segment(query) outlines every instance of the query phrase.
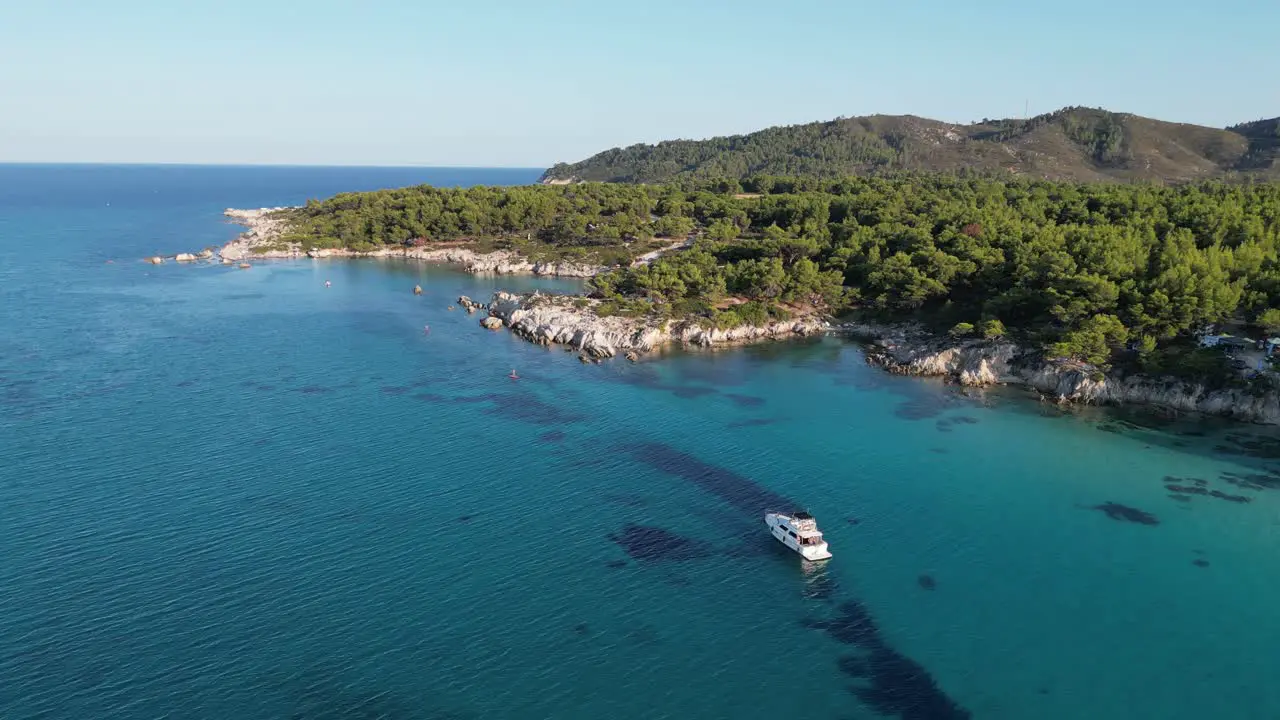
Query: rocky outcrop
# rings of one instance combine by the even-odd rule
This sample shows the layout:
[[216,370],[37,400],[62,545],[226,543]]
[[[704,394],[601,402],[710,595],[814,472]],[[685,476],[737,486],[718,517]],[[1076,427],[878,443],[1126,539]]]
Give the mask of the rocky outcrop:
[[894,326],[856,323],[839,326],[839,331],[870,341],[867,362],[897,374],[945,377],[964,385],[979,386],[999,383],[1023,385],[1034,388],[1058,403],[1118,404],[1123,403],[1148,404],[1180,412],[1196,412],[1267,424],[1280,424],[1280,393],[1273,391],[1259,393],[1237,388],[1215,389],[1177,379],[1109,373],[1087,364],[1065,360],[1046,359],[1039,353],[1005,341],[961,340],[939,338],[916,326]]
[[569,277],[591,277],[607,269],[598,265],[564,262],[537,262],[510,251],[479,253],[465,247],[432,248],[428,247],[384,247],[368,252],[359,252],[348,249],[314,248],[304,251],[299,245],[281,242],[288,227],[290,208],[264,208],[255,210],[226,210],[223,215],[248,229],[235,240],[226,244],[220,251],[223,259],[240,260],[250,257],[269,259],[330,258],[393,258],[459,265],[468,272],[479,274],[524,274]]
[[943,340],[933,336],[916,326],[889,326],[865,324],[847,324],[840,327],[843,332],[871,341],[874,347],[867,353],[867,362],[897,374],[929,376],[948,376],[963,385],[978,386],[1017,381],[1017,377],[1011,363],[1019,353],[1019,348],[1012,343],[973,340],[960,342]]
[[260,257],[299,257],[302,253],[299,247],[288,251],[273,249],[287,226],[287,212],[290,208],[276,207],[249,210],[227,209],[223,214],[234,222],[247,228],[237,239],[223,246],[220,252],[222,258],[235,261],[242,260],[252,255]]
[[490,315],[498,318],[517,335],[535,343],[567,345],[592,358],[611,357],[621,352],[645,353],[670,344],[704,347],[738,344],[822,333],[830,326],[816,316],[775,322],[760,326],[745,325],[726,329],[707,328],[694,320],[659,320],[598,315],[594,309],[598,302],[579,296],[558,296],[535,293],[525,295],[497,292],[489,305]]
[[452,248],[431,250],[409,248],[402,250],[381,251],[385,256],[461,265],[467,272],[481,274],[522,274],[567,277],[591,277],[608,269],[602,266],[563,262],[533,262],[511,251],[497,251],[489,253],[477,253],[466,248]]
[[1119,377],[1099,372],[1091,367],[1053,362],[1045,362],[1022,370],[1018,376],[1028,385],[1065,401],[1104,404],[1136,403],[1153,405],[1180,412],[1194,412],[1265,424],[1280,424],[1280,393],[1273,391],[1259,393],[1239,388],[1208,389],[1204,385],[1171,378],[1158,378],[1139,375]]
[[[176,262],[181,263],[191,263],[204,260],[210,260],[214,254],[212,250],[206,249],[198,253],[178,253],[171,258]],[[152,256],[144,259],[148,263],[157,265],[165,263],[165,256]]]
[[475,311],[485,309],[485,305],[482,303],[476,302],[467,296],[466,295],[458,297],[457,304],[467,310],[468,313],[474,313]]
[[503,321],[499,318],[492,316],[484,317],[480,322],[481,326],[491,330],[497,330],[503,328]]

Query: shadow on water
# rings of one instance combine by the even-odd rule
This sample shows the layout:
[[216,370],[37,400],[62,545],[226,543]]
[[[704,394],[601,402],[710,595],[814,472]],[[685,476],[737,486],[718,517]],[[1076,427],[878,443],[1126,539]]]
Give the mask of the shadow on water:
[[[485,414],[540,426],[576,423],[586,419],[586,415],[565,410],[541,400],[532,393],[519,391],[506,393],[490,393],[468,396],[453,396],[434,393],[419,393],[412,395],[412,399],[427,403],[452,404],[491,404],[481,411]],[[547,434],[542,438],[544,442],[557,442],[564,437]]]
[[763,406],[767,400],[757,396],[733,392],[723,393],[714,386],[732,386],[742,384],[742,380],[725,379],[727,375],[739,376],[742,369],[740,365],[723,364],[718,368],[713,362],[695,361],[675,363],[678,377],[677,382],[667,382],[655,367],[648,365],[633,366],[605,375],[609,380],[630,386],[669,393],[682,399],[692,399],[719,394],[734,405],[741,408],[753,408]]
[[1083,509],[1097,510],[1103,513],[1109,518],[1113,520],[1144,525],[1159,525],[1159,520],[1154,514],[1129,506],[1109,501],[1095,506],[1079,506]]
[[[1164,476],[1165,490],[1170,492],[1170,497],[1183,502],[1189,502],[1192,496],[1205,496],[1239,504],[1251,503],[1254,497],[1229,493],[1207,487],[1210,481],[1200,478],[1185,478],[1174,476]],[[1224,482],[1248,490],[1260,491],[1275,487],[1275,483],[1280,478],[1274,475],[1252,474],[1240,474],[1225,472],[1219,478]]]
[[760,407],[766,403],[765,399],[757,396],[735,393],[728,393],[724,396],[739,407],[748,408]]
[[[668,392],[678,397],[686,399],[695,399],[703,396],[716,394],[718,391],[714,388],[688,383],[671,383],[664,380],[662,376],[654,366],[646,364],[620,368],[617,372],[606,373],[603,377],[612,382],[657,391]],[[695,363],[686,363],[687,366]]]
[[732,421],[725,426],[728,428],[740,428],[766,426],[771,425],[775,423],[780,422],[781,418],[752,418],[744,420]]
[[682,561],[702,558],[709,554],[703,543],[658,527],[633,524],[627,524],[620,533],[608,535],[611,541],[617,544],[632,558],[641,562],[664,561]]
[[824,631],[838,642],[858,648],[858,654],[842,656],[838,665],[842,672],[863,682],[849,689],[861,701],[879,714],[909,720],[967,720],[972,715],[946,696],[923,666],[893,650],[883,638],[866,608],[859,602],[852,600],[841,603],[835,616],[827,620],[806,619],[801,622],[807,627]]
[[693,456],[664,443],[650,442],[623,446],[621,450],[630,454],[639,461],[662,472],[684,478],[692,482],[753,519],[762,518],[765,511],[772,510],[786,510],[796,506],[792,501],[757,484],[753,481],[724,468],[704,462]]
[[541,400],[531,393],[525,392],[510,392],[483,396],[492,403],[491,407],[484,410],[485,414],[537,425],[554,425],[575,423],[587,419],[584,414],[569,411]]
[[[860,655],[841,660],[841,670],[863,680],[864,684],[850,688],[860,701],[884,715],[896,715],[905,720],[964,720],[971,715],[947,696],[924,667],[894,650],[882,636],[869,612],[857,600],[847,600],[840,605],[837,614],[829,620],[806,619],[805,626],[824,630],[835,639],[859,649]],[[645,442],[621,445],[618,449],[656,470],[688,481],[720,499],[743,515],[743,521],[758,521],[768,509],[782,510],[797,507],[797,503],[756,483],[751,479],[719,466],[708,463],[665,443]],[[631,534],[654,545],[680,552],[683,544],[668,537],[673,534],[654,528],[648,528]],[[822,567],[822,574],[809,585],[816,599],[830,600],[838,587],[832,570]],[[657,553],[662,550],[644,550]]]
[[353,685],[344,678],[332,676],[319,671],[310,671],[284,681],[279,687],[290,709],[287,718],[291,720],[470,720],[475,715],[436,707],[425,707],[386,688]]
[[[897,418],[909,420],[921,420],[937,418],[946,412],[960,409],[993,405],[993,400],[983,391],[944,383],[936,379],[924,378],[893,378],[913,384],[907,389],[900,385],[884,386],[888,390],[904,398],[893,412]],[[962,424],[976,424],[978,419],[962,415],[939,422],[938,429],[943,432],[951,431],[951,426]]]
[[686,399],[695,399],[707,395],[716,393],[716,389],[697,386],[678,386],[669,388],[674,396]]
[[[57,406],[56,399],[41,391],[47,386],[45,382],[29,377],[14,380],[0,379],[0,408],[10,408],[14,416],[21,418],[28,418]],[[83,392],[78,394],[83,397],[111,392],[113,388],[104,388],[102,393]]]
[[1238,432],[1230,432],[1222,436],[1220,444],[1214,446],[1214,452],[1226,455],[1241,456],[1263,460],[1280,460],[1280,438],[1273,430],[1270,434]]
[[1260,491],[1280,489],[1280,472],[1272,471],[1265,473],[1243,473],[1223,472],[1220,477],[1225,482],[1244,489]]
[[976,424],[980,421],[972,416],[960,415],[938,419],[935,425],[936,429],[941,432],[951,432],[955,426]]

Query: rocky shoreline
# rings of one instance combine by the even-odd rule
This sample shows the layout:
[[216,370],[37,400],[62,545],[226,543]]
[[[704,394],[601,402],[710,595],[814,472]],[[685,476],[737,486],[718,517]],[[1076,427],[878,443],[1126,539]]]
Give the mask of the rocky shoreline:
[[1063,404],[1146,404],[1172,411],[1208,414],[1261,424],[1280,424],[1280,392],[1253,393],[1242,389],[1213,389],[1178,379],[1106,373],[1093,366],[1076,362],[1045,359],[1041,354],[1007,341],[941,339],[916,326],[850,323],[837,327],[837,331],[869,342],[867,362],[895,374],[943,377],[968,387],[1002,384],[1027,386],[1041,393],[1044,399]]
[[187,263],[203,261],[211,261],[215,256],[215,251],[211,248],[206,248],[197,253],[178,253],[172,256],[165,256],[157,255],[144,258],[144,262],[156,265],[162,264],[168,260],[172,260],[181,263]]
[[630,359],[672,345],[708,348],[815,335],[827,332],[831,324],[815,316],[774,322],[763,325],[746,325],[725,329],[708,328],[693,320],[660,320],[612,316],[602,317],[595,312],[598,301],[579,296],[559,296],[536,293],[516,294],[499,291],[487,306],[489,315],[481,324],[496,318],[517,335],[531,342],[544,345],[563,345],[582,353],[585,358],[608,358],[623,352]]
[[[835,332],[868,342],[867,362],[894,374],[942,377],[962,385],[977,387],[999,384],[1024,386],[1039,392],[1045,400],[1063,404],[1145,404],[1171,411],[1216,415],[1247,422],[1280,425],[1280,392],[1253,393],[1242,389],[1214,389],[1176,379],[1106,373],[1083,363],[1045,359],[1040,353],[1003,340],[959,340],[936,336],[915,325],[849,323],[835,327],[817,316],[725,329],[708,328],[695,320],[658,320],[597,315],[593,309],[599,302],[583,297],[497,292],[487,306],[472,302],[468,310],[486,309],[489,315],[480,322],[489,329],[505,328],[533,343],[563,345],[580,352],[584,360],[626,355],[631,359],[668,346],[719,347]],[[277,245],[288,224],[278,207],[252,210],[226,209],[225,216],[248,229],[217,253],[225,264],[261,259],[342,258],[394,258],[455,264],[472,273],[517,274],[588,278],[608,268],[574,263],[537,263],[507,250],[481,254],[465,247],[431,248],[385,248],[366,253],[344,250],[262,247]],[[207,252],[200,256],[178,255],[177,260],[208,259]]]
[[520,274],[588,278],[608,269],[594,265],[564,262],[536,262],[510,251],[479,253],[465,247],[425,248],[406,247],[382,248],[369,252],[359,252],[347,249],[320,249],[304,250],[294,243],[286,248],[278,248],[279,238],[289,226],[280,213],[290,208],[262,208],[253,210],[227,209],[223,214],[234,222],[248,228],[241,235],[221,248],[220,255],[224,262],[241,262],[253,259],[393,258],[460,265],[467,272],[479,274]]

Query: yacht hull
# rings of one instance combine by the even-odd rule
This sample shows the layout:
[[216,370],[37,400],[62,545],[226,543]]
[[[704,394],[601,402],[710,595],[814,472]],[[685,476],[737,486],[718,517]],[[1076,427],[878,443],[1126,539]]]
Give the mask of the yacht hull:
[[802,545],[793,532],[789,532],[788,521],[788,516],[777,513],[767,513],[764,519],[773,537],[781,543],[807,560],[816,561],[830,559],[832,556],[825,541],[815,545]]

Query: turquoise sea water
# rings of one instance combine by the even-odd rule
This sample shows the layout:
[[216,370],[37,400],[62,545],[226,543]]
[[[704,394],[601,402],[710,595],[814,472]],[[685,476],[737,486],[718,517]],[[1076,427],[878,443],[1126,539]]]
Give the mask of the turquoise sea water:
[[[1256,718],[1280,716],[1278,528],[1280,443],[1264,429],[1200,421],[1156,422],[1140,413],[1061,415],[1008,390],[969,398],[935,382],[892,377],[866,366],[858,346],[834,339],[584,366],[572,354],[526,344],[448,306],[461,293],[484,299],[494,288],[574,290],[573,281],[473,277],[442,267],[371,261],[259,262],[248,272],[219,266],[142,265],[141,256],[197,249],[235,236],[221,209],[295,203],[343,190],[403,185],[531,182],[538,171],[385,169],[0,166],[0,718],[767,718],[800,713],[809,718]],[[808,507],[826,530],[835,559],[807,568],[763,531],[764,510]]]

